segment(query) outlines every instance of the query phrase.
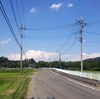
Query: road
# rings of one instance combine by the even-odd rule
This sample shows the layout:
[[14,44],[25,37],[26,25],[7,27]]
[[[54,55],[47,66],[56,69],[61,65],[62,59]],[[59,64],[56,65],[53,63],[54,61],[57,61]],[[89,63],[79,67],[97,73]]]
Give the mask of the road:
[[61,75],[55,73],[49,70],[41,70],[35,75],[33,75],[32,79],[31,88],[30,99],[100,99],[100,90],[96,90],[82,85],[73,81],[74,80],[71,80],[68,78]]

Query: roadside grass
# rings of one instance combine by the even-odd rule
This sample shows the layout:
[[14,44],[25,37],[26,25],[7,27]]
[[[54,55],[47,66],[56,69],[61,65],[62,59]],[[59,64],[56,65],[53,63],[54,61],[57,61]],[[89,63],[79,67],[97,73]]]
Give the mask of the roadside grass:
[[24,69],[23,71],[23,75],[21,75],[19,74],[19,70],[0,70],[0,99],[25,99],[27,96],[26,97],[28,89],[30,81],[31,81],[31,75],[38,70],[28,69]]
[[100,75],[100,71],[85,71],[83,72],[89,73],[93,73],[98,74],[99,73]]

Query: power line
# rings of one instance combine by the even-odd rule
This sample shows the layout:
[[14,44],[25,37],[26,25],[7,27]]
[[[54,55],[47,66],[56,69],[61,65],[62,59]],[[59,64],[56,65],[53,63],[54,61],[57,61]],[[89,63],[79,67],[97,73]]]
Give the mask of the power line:
[[[7,24],[15,40],[19,47],[21,48],[20,44],[13,29],[9,19],[2,4],[1,0],[0,1],[0,9],[2,13]],[[24,51],[23,50],[22,48],[22,50],[24,54],[25,55]],[[27,56],[25,56],[25,57],[26,57]]]
[[21,20],[19,10],[18,4],[17,0],[16,1],[16,3],[15,1],[17,10],[19,22],[21,23]]
[[100,33],[95,32],[83,31],[84,32],[89,34],[100,35]]
[[56,35],[48,35],[50,36],[44,35],[34,35],[36,36],[29,35],[25,35],[24,33],[24,39],[33,40],[51,40],[62,39],[66,38],[66,34]]
[[[10,0],[10,3],[13,14],[15,21],[17,27],[20,34],[19,24],[18,26],[18,24],[16,16],[13,5],[12,0]],[[24,50],[23,53],[25,56]],[[23,50],[22,47],[21,49]],[[20,45],[20,47],[21,47],[21,46]],[[26,56],[25,57],[26,59]]]
[[96,21],[92,22],[87,22],[87,26],[96,25],[100,25],[100,21]]
[[14,8],[12,1],[13,0],[10,0],[10,3],[13,14],[15,22],[19,32],[20,32],[19,27],[16,16]]
[[[22,51],[24,54],[26,59],[26,56],[22,48],[22,40],[20,45],[19,42],[14,31],[12,27],[9,19],[7,15],[3,6],[1,2],[1,0],[0,1],[0,9],[2,13],[7,24],[16,42],[20,48],[21,50],[21,59],[20,64],[21,62],[20,67],[20,73],[22,76]],[[21,37],[22,39],[22,34]],[[21,30],[22,30],[22,29],[21,28]],[[20,33],[21,33],[21,32],[20,31]]]
[[67,52],[75,45],[76,41],[75,39],[75,43],[74,41],[67,50],[66,52]]
[[100,41],[86,41],[86,43],[100,43]]
[[24,4],[23,0],[22,1],[22,11],[23,17],[24,27],[25,25],[25,20],[24,9]]
[[59,37],[47,38],[33,38],[35,39],[31,38],[25,38],[23,39],[30,40],[36,40],[40,41],[40,40],[44,41],[47,40],[45,41],[54,40],[59,40],[67,38],[65,36],[63,37]]
[[[58,50],[62,50],[65,46],[67,46],[68,43],[72,40],[72,38],[74,37],[74,35],[72,35],[72,37],[71,37],[71,35],[69,35],[65,42],[63,44]],[[71,38],[70,37],[71,37]]]
[[66,27],[70,27],[72,25],[69,24],[67,25],[61,25],[52,27],[48,27],[38,28],[26,28],[26,30],[28,30],[38,31],[45,30],[43,31],[47,30],[52,30],[65,29]]
[[66,27],[70,27],[74,25],[73,23],[71,24],[61,25],[52,27],[48,27],[38,28],[27,28],[27,27],[24,29],[31,31],[43,31],[52,30],[65,29]]
[[73,34],[72,31],[73,31],[75,26],[74,26],[71,31],[67,37],[66,41],[62,44],[62,46],[56,51],[58,51],[65,47],[74,36],[75,31]]
[[[39,49],[44,48],[55,48],[60,46],[58,45],[53,45],[49,46],[41,46],[35,47],[36,49],[39,48]],[[24,48],[30,48],[34,46],[32,46],[24,46]]]
[[1,0],[0,1],[0,8],[3,15],[8,26],[13,36],[19,47],[20,47],[20,45],[14,31],[11,25],[7,15],[3,6],[1,2]]

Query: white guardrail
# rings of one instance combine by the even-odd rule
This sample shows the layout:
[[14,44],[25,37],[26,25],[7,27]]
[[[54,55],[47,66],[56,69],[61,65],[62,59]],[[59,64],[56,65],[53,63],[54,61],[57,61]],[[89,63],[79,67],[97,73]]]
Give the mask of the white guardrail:
[[74,71],[67,70],[61,69],[56,69],[55,67],[55,70],[63,72],[69,74],[78,76],[82,77],[96,80],[100,81],[100,72],[86,72]]

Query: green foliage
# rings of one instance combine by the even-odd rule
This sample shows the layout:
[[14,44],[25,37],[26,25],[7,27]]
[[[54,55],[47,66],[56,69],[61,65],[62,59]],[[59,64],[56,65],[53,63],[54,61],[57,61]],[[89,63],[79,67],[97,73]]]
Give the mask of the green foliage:
[[54,62],[50,62],[50,67],[53,68],[53,67],[56,68],[60,68],[60,62],[56,61],[52,61]]
[[48,62],[40,61],[37,63],[36,64],[36,68],[38,68],[49,67],[49,63]]
[[[100,61],[84,61],[83,63],[84,67],[83,65],[84,69],[84,70],[89,71],[100,71]],[[82,63],[78,62],[61,62],[61,68],[63,69],[72,70],[76,70],[80,71],[81,69],[81,65],[80,64]],[[54,68],[60,68],[60,62],[59,61],[55,61],[48,63],[50,62],[39,61],[36,65],[37,68],[49,67]]]
[[9,61],[8,58],[4,57],[0,57],[0,63],[8,62]]
[[96,71],[100,71],[100,61],[84,61],[84,69],[87,70]]
[[[14,61],[7,59],[9,58],[4,57],[0,57],[0,68],[19,68],[20,64],[20,61]],[[29,61],[25,60],[21,63],[23,63],[23,67],[29,67],[29,63],[30,65]],[[33,63],[33,61],[36,62],[34,61],[36,60],[32,59],[31,59]]]
[[[31,66],[34,66],[35,64],[35,68],[52,67],[50,68],[60,68],[60,62],[59,61],[55,61],[51,62],[40,61],[36,63],[34,59],[32,58],[28,60],[29,61],[25,60],[23,62],[23,68]],[[83,63],[84,70],[91,71],[100,71],[100,61],[98,60],[85,60]],[[0,57],[0,68],[4,67],[5,68],[19,68],[20,64],[20,61],[13,61],[9,60],[5,57]],[[76,70],[80,71],[81,65],[80,67],[80,62],[63,62],[62,60],[61,64],[61,68],[64,69],[72,70]]]

